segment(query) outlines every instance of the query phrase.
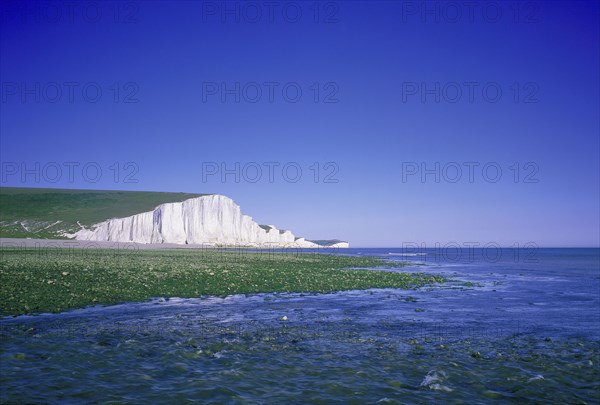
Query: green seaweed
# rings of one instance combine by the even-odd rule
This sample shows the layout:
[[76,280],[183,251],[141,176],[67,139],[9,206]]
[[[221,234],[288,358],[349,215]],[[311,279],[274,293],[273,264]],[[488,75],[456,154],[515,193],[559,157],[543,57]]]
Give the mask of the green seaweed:
[[397,288],[408,289],[445,281],[441,276],[418,273],[360,270],[354,268],[384,266],[389,267],[389,263],[377,258],[340,256],[321,254],[260,252],[228,250],[188,249],[164,250],[70,249],[2,248],[0,252],[0,315],[13,315],[48,312],[57,312],[99,304],[107,305],[130,301],[144,301],[154,297],[192,297],[285,292],[328,293],[344,290],[379,288]]

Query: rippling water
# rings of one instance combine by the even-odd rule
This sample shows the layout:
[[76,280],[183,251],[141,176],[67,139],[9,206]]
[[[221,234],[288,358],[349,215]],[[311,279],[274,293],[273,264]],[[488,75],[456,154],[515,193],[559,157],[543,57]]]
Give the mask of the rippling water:
[[388,271],[422,271],[443,274],[454,280],[441,286],[416,290],[376,290],[343,292],[334,294],[267,294],[221,298],[173,299],[85,309],[56,314],[1,319],[0,397],[3,402],[135,402],[174,403],[198,400],[205,402],[330,402],[405,403],[456,402],[479,403],[494,400],[563,403],[600,403],[600,266],[598,249],[540,249],[525,258],[506,250],[500,257],[484,251],[452,252],[432,249],[415,252],[398,249],[349,249],[345,254],[374,255],[393,260],[410,260],[420,265]]

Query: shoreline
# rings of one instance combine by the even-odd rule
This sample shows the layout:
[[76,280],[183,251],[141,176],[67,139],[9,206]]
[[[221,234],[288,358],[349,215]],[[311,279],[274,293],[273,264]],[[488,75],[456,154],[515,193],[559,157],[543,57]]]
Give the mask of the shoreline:
[[262,246],[238,245],[193,244],[157,243],[121,242],[91,241],[71,239],[44,239],[22,238],[2,238],[0,240],[0,250],[4,249],[19,248],[28,249],[32,248],[47,249],[59,248],[68,249],[100,249],[147,250],[189,249],[194,250],[210,250],[225,249],[233,251],[238,250],[279,250],[287,252],[307,250],[322,250],[330,254],[335,251],[347,249],[335,246],[331,247],[325,246],[309,248],[304,248],[292,246],[287,247],[279,245],[275,246],[267,243]]

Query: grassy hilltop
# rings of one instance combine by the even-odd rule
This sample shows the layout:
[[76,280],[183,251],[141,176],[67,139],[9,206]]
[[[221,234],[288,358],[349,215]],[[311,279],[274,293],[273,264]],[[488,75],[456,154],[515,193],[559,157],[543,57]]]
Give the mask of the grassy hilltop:
[[0,187],[0,237],[11,238],[62,238],[61,232],[73,232],[80,229],[77,220],[81,225],[88,226],[112,218],[129,216],[143,212],[150,211],[160,204],[172,202],[178,202],[203,195],[187,193],[87,190],[27,188]]

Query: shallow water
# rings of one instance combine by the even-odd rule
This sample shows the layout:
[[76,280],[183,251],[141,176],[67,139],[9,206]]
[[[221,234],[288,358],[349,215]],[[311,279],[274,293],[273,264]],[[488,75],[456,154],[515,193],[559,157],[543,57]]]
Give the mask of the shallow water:
[[423,271],[446,275],[455,281],[411,291],[391,289],[341,292],[334,294],[267,294],[221,298],[173,299],[76,310],[65,313],[1,319],[0,385],[2,402],[183,402],[194,399],[204,402],[365,402],[370,403],[487,402],[493,400],[563,403],[600,403],[600,268],[597,249],[557,249],[536,251],[537,262],[517,261],[510,251],[494,263],[482,254],[454,256],[434,250],[419,251],[417,257],[402,249],[349,249],[344,254],[376,255],[393,260],[410,260],[421,264],[387,271]]

